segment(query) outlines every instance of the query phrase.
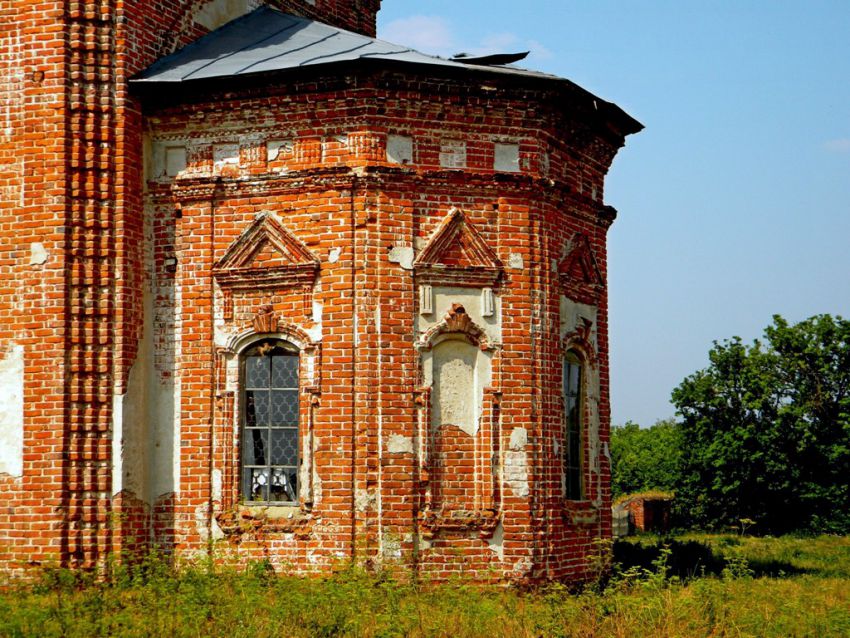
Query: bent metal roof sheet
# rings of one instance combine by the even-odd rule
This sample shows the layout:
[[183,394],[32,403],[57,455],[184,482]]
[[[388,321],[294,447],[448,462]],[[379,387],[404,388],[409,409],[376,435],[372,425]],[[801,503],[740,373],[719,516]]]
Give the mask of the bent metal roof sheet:
[[[265,5],[221,27],[174,53],[159,60],[129,81],[136,87],[173,86],[188,82],[229,78],[255,74],[279,72],[312,66],[336,63],[372,60],[519,76],[560,82],[576,86],[567,80],[556,76],[505,65],[483,65],[446,59],[424,54],[410,48],[373,38],[315,21],[283,13]],[[629,121],[628,132],[638,131],[643,127],[613,104],[595,97],[600,107],[607,106]]]

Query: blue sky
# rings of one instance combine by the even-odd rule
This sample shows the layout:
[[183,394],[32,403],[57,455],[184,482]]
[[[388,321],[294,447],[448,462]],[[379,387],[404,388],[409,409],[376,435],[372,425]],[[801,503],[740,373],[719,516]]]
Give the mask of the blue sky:
[[707,365],[711,342],[738,335],[748,341],[758,337],[776,312],[795,322],[822,312],[850,317],[850,3],[846,0],[596,0],[507,2],[503,0],[383,0],[378,36],[437,55],[532,50],[523,65],[569,78],[599,96],[615,102],[647,127],[629,140],[616,158],[606,184],[606,201],[620,211],[609,237],[609,281],[613,423],[633,420],[647,426],[674,413],[669,393],[687,375]]

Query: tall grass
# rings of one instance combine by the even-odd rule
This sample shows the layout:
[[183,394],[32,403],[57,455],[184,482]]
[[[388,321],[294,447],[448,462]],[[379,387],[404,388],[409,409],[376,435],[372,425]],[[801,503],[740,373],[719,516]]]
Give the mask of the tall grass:
[[[111,582],[101,582],[60,570],[46,572],[38,584],[10,585],[0,596],[0,636],[112,636],[239,637],[288,636],[296,637],[351,636],[374,637],[515,637],[678,636],[850,637],[850,538],[781,539],[693,536],[674,540],[681,546],[702,545],[719,561],[717,570],[675,570],[677,545],[654,538],[628,543],[646,550],[647,563],[622,564],[611,577],[575,594],[557,583],[532,592],[478,587],[459,583],[437,586],[406,583],[352,569],[324,579],[304,579],[273,575],[263,563],[244,571],[199,564],[176,573],[157,560],[132,570],[118,570]],[[765,564],[776,571],[759,572]]]

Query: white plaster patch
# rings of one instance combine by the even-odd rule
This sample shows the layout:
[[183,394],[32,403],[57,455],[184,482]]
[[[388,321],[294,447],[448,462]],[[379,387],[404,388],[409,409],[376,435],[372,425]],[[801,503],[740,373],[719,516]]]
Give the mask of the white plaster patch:
[[328,254],[328,263],[335,263],[339,260],[341,253],[341,248],[332,248]]
[[406,246],[400,246],[396,245],[390,249],[388,258],[391,263],[398,263],[404,270],[412,270],[414,258],[414,251],[412,247]]
[[213,152],[214,170],[220,170],[226,166],[239,166],[240,150],[238,144],[228,143],[226,144],[215,144],[213,147]]
[[221,540],[225,538],[225,534],[219,525],[217,521],[213,517],[211,525],[211,534],[213,540]]
[[359,512],[364,512],[372,507],[375,502],[375,492],[364,489],[357,489],[355,492],[355,509]]
[[421,315],[429,315],[433,313],[433,293],[432,286],[427,284],[419,285],[419,300],[420,304],[419,311]]
[[389,135],[387,139],[387,162],[405,165],[413,162],[413,142],[411,137],[398,135]]
[[119,395],[115,394],[113,398],[112,448],[112,495],[114,496],[120,493],[123,488],[123,405],[124,395]]
[[500,520],[491,537],[486,540],[489,549],[494,552],[500,561],[504,561],[504,528]]
[[466,142],[462,140],[442,140],[439,159],[440,161],[440,166],[444,168],[457,169],[465,168],[467,163]]
[[[313,500],[311,494],[312,484],[313,449],[311,443],[311,437],[303,436],[301,446],[301,463],[298,469],[298,481],[299,497],[302,502],[309,502]],[[312,377],[310,382],[312,383]]]
[[400,560],[402,556],[402,539],[396,534],[385,533],[382,538],[383,558],[393,560]]
[[46,263],[49,255],[43,244],[39,242],[34,242],[30,244],[30,258],[29,265],[41,265]]
[[512,430],[509,447],[512,451],[520,451],[524,450],[528,442],[528,436],[526,428],[522,427],[516,427]]
[[505,463],[504,474],[505,480],[511,488],[514,496],[521,498],[526,498],[529,494],[529,490],[527,460],[527,453],[524,451],[508,451],[505,455]]
[[520,172],[520,162],[519,145],[515,144],[495,144],[494,151],[494,170],[501,172]]
[[421,536],[418,536],[418,546],[420,550],[426,550],[431,549],[432,545],[432,541]]
[[259,6],[258,0],[214,0],[203,5],[201,9],[194,15],[194,21],[209,30],[214,30],[238,18]]
[[481,305],[482,303],[482,316],[487,317],[493,317],[495,313],[495,297],[492,288],[484,287],[481,292],[482,296]]
[[322,326],[321,322],[320,322],[305,331],[309,337],[313,342],[318,342],[322,340],[323,336]]
[[591,321],[591,327],[589,339],[594,348],[596,348],[597,340],[597,311],[596,307],[590,305],[574,302],[561,294],[559,306],[560,332],[561,338],[583,326],[584,320]]
[[214,501],[220,501],[222,498],[222,471],[219,469],[214,469],[212,472],[212,477],[211,496]]
[[281,155],[292,155],[294,146],[292,140],[269,140],[267,143],[267,161],[271,162],[280,159]]
[[18,477],[23,475],[23,432],[24,348],[18,343],[7,346],[0,363],[0,411],[0,473]]
[[508,266],[513,269],[524,269],[524,262],[521,254],[517,253],[512,253],[509,255]]
[[[323,305],[317,301],[313,301],[312,306],[312,318],[314,325],[306,331],[311,340],[315,343],[320,342],[323,337]],[[311,383],[315,381],[314,377],[315,365],[314,357],[308,358],[308,375],[311,380]]]
[[436,430],[442,426],[452,424],[472,436],[478,431],[478,423],[476,405],[475,368],[478,348],[464,341],[454,340],[440,342],[433,350],[432,430]]
[[166,176],[171,177],[176,176],[187,168],[187,151],[186,146],[167,146],[164,150],[164,172]]
[[208,509],[207,505],[200,505],[194,510],[194,515],[196,531],[202,541],[206,541],[210,539],[210,534],[208,518]]
[[392,454],[409,453],[413,453],[414,449],[412,438],[396,434],[389,436],[386,445],[386,449],[388,453]]
[[[314,506],[320,504],[322,500],[322,488],[323,484],[322,479],[315,466],[313,463],[312,474],[312,494]],[[318,450],[318,445],[316,442],[315,446]]]
[[128,375],[125,395],[113,395],[113,438],[112,442],[113,460],[112,484],[113,495],[125,490],[148,503],[150,495],[147,489],[148,468],[147,463],[148,434],[147,429],[148,424],[145,385],[145,353],[143,347],[139,356],[131,367]]

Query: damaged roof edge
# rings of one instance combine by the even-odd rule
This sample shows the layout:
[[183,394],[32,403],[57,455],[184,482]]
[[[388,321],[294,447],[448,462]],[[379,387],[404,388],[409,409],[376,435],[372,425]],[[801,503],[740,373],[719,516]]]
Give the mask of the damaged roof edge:
[[129,81],[135,92],[146,97],[155,97],[164,90],[167,101],[200,89],[221,89],[222,81],[242,85],[241,80],[253,84],[259,80],[316,71],[313,67],[327,69],[350,65],[363,65],[400,68],[406,71],[423,70],[428,76],[496,76],[526,83],[559,84],[585,98],[588,105],[624,136],[641,131],[643,126],[619,107],[594,95],[571,81],[554,75],[503,65],[470,63],[427,55],[411,49],[304,18],[289,15],[264,6],[225,25],[177,51],[157,61]]
[[[238,75],[230,78],[230,87],[222,86],[221,78],[165,82],[145,82],[131,81],[131,92],[140,97],[155,102],[173,103],[198,97],[203,93],[239,90],[244,87],[255,86],[263,82],[270,82],[277,78],[316,77],[317,68],[301,67],[285,70]],[[640,132],[646,127],[616,104],[600,98],[572,81],[554,76],[518,76],[514,74],[497,74],[501,79],[524,80],[520,84],[526,87],[537,83],[559,86],[577,96],[604,121],[610,123],[622,137]],[[494,75],[489,67],[471,66],[466,69],[436,68],[428,65],[405,62],[365,59],[331,63],[322,66],[322,70],[339,72],[346,67],[373,67],[399,70],[405,72],[424,72],[431,77],[461,77],[478,76],[483,79]]]

